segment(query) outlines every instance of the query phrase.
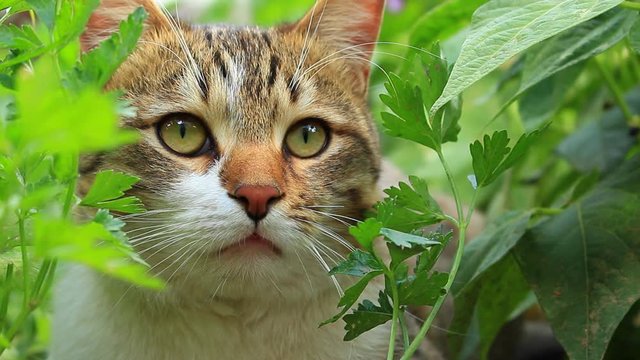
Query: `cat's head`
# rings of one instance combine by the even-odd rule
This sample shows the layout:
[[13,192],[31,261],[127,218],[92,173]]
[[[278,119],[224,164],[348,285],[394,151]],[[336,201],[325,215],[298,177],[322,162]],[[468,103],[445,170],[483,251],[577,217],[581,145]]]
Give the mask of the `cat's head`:
[[350,247],[345,224],[351,223],[375,202],[379,163],[377,134],[366,104],[370,62],[384,7],[384,0],[320,0],[300,22],[271,28],[216,26],[192,26],[174,21],[150,0],[103,0],[82,39],[86,51],[117,29],[118,23],[137,7],[144,6],[149,14],[144,32],[136,50],[118,70],[107,87],[122,90],[126,99],[137,109],[135,117],[122,119],[122,125],[140,131],[140,141],[110,154],[84,159],[83,171],[90,174],[100,169],[116,169],[141,177],[133,193],[142,199],[149,212],[129,220],[129,236],[138,253],[152,266],[153,272],[168,280],[175,288],[184,283],[232,297],[246,295],[248,287],[261,291],[319,289],[333,285],[326,272]]

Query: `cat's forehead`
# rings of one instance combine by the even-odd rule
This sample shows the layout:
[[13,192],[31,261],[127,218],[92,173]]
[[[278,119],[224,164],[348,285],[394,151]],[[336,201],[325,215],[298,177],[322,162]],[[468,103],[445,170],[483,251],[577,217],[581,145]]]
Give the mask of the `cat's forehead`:
[[336,64],[322,64],[323,51],[302,36],[296,36],[279,28],[262,29],[255,27],[218,26],[191,26],[173,31],[151,32],[141,40],[138,49],[123,66],[114,77],[110,86],[122,89],[138,109],[138,115],[131,125],[138,127],[147,126],[168,113],[189,112],[209,120],[224,119],[236,134],[244,132],[251,136],[256,137],[255,130],[264,130],[274,124],[274,119],[313,116],[312,108],[324,107],[325,111],[339,113],[353,106],[353,100],[346,96],[338,77],[326,76],[326,71]]

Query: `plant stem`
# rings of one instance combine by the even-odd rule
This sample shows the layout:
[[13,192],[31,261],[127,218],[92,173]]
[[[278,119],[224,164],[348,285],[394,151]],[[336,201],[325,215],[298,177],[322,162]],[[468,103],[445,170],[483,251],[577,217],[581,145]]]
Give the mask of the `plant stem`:
[[29,302],[29,260],[25,230],[24,218],[22,213],[20,213],[18,222],[19,224],[19,238],[21,251],[22,261],[22,267],[23,289],[23,309],[27,309]]
[[409,360],[421,345],[446,299],[446,297],[450,291],[456,277],[461,261],[464,250],[464,246],[466,237],[466,230],[470,219],[473,213],[473,209],[477,198],[478,191],[475,192],[471,203],[471,207],[466,218],[463,211],[461,199],[451,171],[441,151],[437,151],[438,156],[448,178],[454,197],[458,214],[459,233],[456,253],[454,259],[453,265],[447,281],[444,287],[444,294],[439,297],[417,335],[403,354],[400,360]]
[[6,322],[6,317],[8,309],[8,306],[12,290],[12,280],[13,276],[14,264],[9,262],[7,265],[5,279],[3,289],[3,294],[2,301],[0,304],[0,331],[4,330]]
[[636,3],[631,1],[623,1],[620,5],[620,7],[633,10],[640,10],[640,3]]
[[444,303],[457,274],[464,249],[466,229],[466,224],[462,224],[459,235],[458,246],[454,260],[454,263],[449,276],[448,281],[444,288],[445,294],[440,296],[434,305],[429,315],[422,326],[419,332],[401,358],[401,360],[409,360],[422,343],[428,332],[440,309]]
[[395,344],[397,333],[397,326],[400,320],[399,319],[400,308],[398,291],[394,275],[392,271],[388,270],[387,276],[391,285],[393,308],[392,321],[387,358],[387,360],[393,360],[395,352]]
[[455,180],[441,150],[438,150],[437,153],[440,161],[442,165],[447,177],[456,203],[456,207],[458,219],[458,226],[463,225],[459,223],[464,221],[464,214],[462,208],[461,199],[458,192]]
[[636,121],[633,113],[625,99],[622,91],[619,87],[608,68],[600,61],[596,58],[594,62],[596,66],[604,80],[614,97],[615,101],[620,108],[625,118],[629,124],[633,124]]
[[[410,345],[409,332],[405,317],[406,316],[400,316],[399,319],[403,340],[403,349],[407,349]],[[403,313],[404,315],[404,310]]]

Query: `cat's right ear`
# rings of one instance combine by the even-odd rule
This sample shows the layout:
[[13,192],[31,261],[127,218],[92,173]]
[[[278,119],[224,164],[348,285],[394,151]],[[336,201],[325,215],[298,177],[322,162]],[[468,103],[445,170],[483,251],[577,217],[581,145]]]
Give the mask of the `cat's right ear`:
[[127,19],[129,15],[138,8],[143,7],[149,15],[145,23],[145,28],[150,27],[161,27],[170,26],[168,17],[154,0],[101,0],[97,9],[91,16],[84,33],[81,37],[82,51],[88,51],[96,47],[99,43],[118,31],[120,22]]

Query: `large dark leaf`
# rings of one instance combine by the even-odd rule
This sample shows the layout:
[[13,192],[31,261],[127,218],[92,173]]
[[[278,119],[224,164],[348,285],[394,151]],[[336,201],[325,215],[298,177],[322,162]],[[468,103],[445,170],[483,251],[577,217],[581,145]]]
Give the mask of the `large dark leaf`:
[[616,328],[630,308],[640,297],[640,203],[640,156],[627,161],[589,194],[562,213],[534,227],[514,249],[516,257],[527,280],[533,288],[558,338],[572,359],[601,359]]
[[[563,141],[558,148],[558,154],[570,162],[573,167],[582,172],[586,173],[596,170],[602,172],[608,172],[620,165],[635,142],[634,138],[629,134],[629,127],[620,109],[614,109],[609,111],[600,119],[586,124]],[[635,112],[640,111],[640,91],[636,90],[627,97],[627,102]]]

